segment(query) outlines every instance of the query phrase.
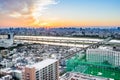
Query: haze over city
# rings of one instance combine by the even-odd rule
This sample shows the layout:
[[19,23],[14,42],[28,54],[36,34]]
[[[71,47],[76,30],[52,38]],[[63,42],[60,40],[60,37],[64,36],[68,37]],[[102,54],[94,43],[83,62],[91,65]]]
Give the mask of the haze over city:
[[0,0],[0,26],[4,28],[5,27],[37,27],[35,28],[44,27],[48,27],[50,28],[55,27],[53,28],[62,27],[78,27],[83,26],[81,27],[88,26],[109,26],[113,27],[116,26],[120,26],[120,0]]
[[120,0],[0,0],[0,80],[120,80]]

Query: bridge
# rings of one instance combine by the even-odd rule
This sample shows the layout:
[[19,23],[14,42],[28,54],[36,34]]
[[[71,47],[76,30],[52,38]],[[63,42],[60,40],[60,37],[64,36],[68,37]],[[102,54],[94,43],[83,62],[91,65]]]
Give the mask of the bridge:
[[106,39],[102,40],[101,38],[101,40],[97,39],[78,38],[64,37],[59,37],[45,36],[16,36],[14,37],[15,41],[21,41],[31,43],[35,43],[46,44],[55,45],[66,46],[70,46],[79,47],[82,49],[80,50],[79,50],[71,54],[67,55],[63,58],[62,57],[63,60],[66,59],[73,57],[73,56],[82,51],[85,51],[89,48],[95,48],[100,46],[101,45],[108,43],[112,38],[110,37]]
[[92,48],[96,48],[100,46],[101,45],[105,44],[111,40],[113,39],[110,37],[109,37],[105,39],[104,40],[90,45],[86,47],[84,47],[80,50],[77,51],[69,55],[68,55],[61,59],[61,60],[65,60],[70,58],[74,56],[78,53],[84,51],[85,53],[87,49]]
[[103,40],[101,39],[102,40],[96,39],[82,38],[78,38],[64,37],[59,37],[45,36],[15,36],[14,39],[15,37],[15,41],[21,41],[31,43],[35,43],[46,44],[53,45],[68,46],[81,47],[81,48],[89,46],[91,44],[97,43],[98,42]]
[[17,36],[16,35],[15,40],[20,40],[28,42],[38,43],[45,44],[57,45],[66,46],[70,46],[81,47],[81,50],[79,50],[71,54],[67,55],[63,58],[60,60],[64,60],[65,58],[65,60],[70,58],[74,56],[78,53],[82,51],[84,51],[84,53],[87,49],[91,48],[95,48],[99,47],[99,46],[107,43],[111,40],[113,39],[110,37],[107,38],[102,40],[87,39],[74,38],[66,37],[55,37],[41,36]]

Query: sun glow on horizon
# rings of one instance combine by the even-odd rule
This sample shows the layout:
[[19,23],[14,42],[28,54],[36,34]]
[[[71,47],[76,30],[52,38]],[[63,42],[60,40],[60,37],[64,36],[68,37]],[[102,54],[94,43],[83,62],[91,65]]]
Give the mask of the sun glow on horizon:
[[[49,27],[47,28],[59,27],[84,26],[120,26],[120,11],[119,9],[120,5],[120,1],[118,0],[102,0],[98,1],[94,0],[1,0],[0,7],[0,26],[7,26],[20,27],[18,26],[25,27],[29,26],[34,27]],[[9,6],[10,5],[12,6]],[[86,6],[87,5],[89,6]]]

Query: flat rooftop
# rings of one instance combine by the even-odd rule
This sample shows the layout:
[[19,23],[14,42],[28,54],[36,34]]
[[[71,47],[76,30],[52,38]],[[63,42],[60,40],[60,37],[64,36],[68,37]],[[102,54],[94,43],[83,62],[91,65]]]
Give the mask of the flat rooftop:
[[106,78],[95,76],[85,74],[74,72],[69,72],[65,74],[59,79],[62,80],[108,80],[110,79]]
[[54,63],[58,61],[59,60],[53,59],[46,59],[42,61],[34,64],[32,65],[28,65],[25,67],[33,68],[33,67],[38,70],[39,70]]

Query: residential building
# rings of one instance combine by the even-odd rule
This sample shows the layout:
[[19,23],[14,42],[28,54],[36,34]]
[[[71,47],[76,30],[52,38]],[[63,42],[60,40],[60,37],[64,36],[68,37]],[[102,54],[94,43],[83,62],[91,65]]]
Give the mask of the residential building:
[[100,63],[107,62],[112,65],[116,67],[120,66],[120,51],[116,51],[112,49],[105,47],[99,47],[101,48],[93,49],[88,49],[86,53],[86,56],[87,62],[95,63],[99,63],[100,61]]
[[24,70],[23,75],[23,80],[59,80],[58,77],[59,79],[58,66],[58,61],[54,59],[47,59],[45,60],[44,60],[40,62],[36,63],[32,65],[27,65]]

